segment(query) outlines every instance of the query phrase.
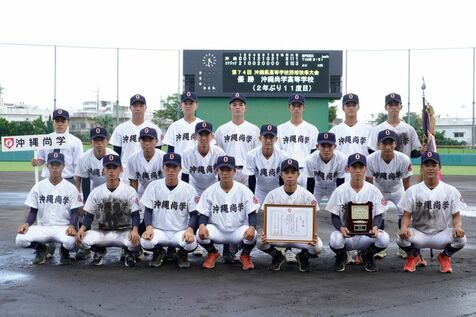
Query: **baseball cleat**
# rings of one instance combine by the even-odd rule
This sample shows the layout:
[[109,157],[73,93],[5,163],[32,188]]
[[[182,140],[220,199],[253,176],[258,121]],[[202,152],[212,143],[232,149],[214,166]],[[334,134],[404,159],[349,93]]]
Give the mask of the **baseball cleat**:
[[36,248],[35,255],[34,259],[32,260],[32,264],[38,265],[46,263],[47,258],[47,254],[48,250],[47,251],[47,246],[43,244],[38,244],[38,247]]
[[228,264],[232,264],[236,262],[235,255],[235,254],[229,251],[223,253],[223,258],[224,262]]
[[284,254],[286,261],[286,263],[296,263],[298,262],[296,258],[296,254],[290,249],[287,249]]
[[198,257],[202,257],[204,255],[204,251],[203,247],[199,246],[191,253],[195,256]]
[[215,264],[219,258],[220,257],[220,253],[217,251],[215,252],[209,252],[206,259],[202,264],[202,267],[207,269],[211,269],[215,267]]
[[47,253],[46,258],[49,259],[54,257],[55,252],[56,248],[56,244],[54,243],[49,243],[45,244],[47,245]]
[[299,265],[299,271],[304,272],[309,272],[310,270],[309,258],[307,254],[306,255],[304,251],[302,251],[297,254],[296,259]]
[[79,248],[77,252],[76,251],[75,259],[79,261],[89,259],[91,255],[91,251],[88,249]]
[[149,267],[160,267],[162,264],[166,252],[163,248],[159,248],[156,250],[154,250],[152,257],[152,258],[149,262]]
[[92,264],[96,266],[100,266],[104,264],[104,258],[107,252],[107,250],[108,249],[104,248],[102,250],[100,249],[95,252],[92,262]]
[[338,252],[336,255],[335,263],[333,267],[335,271],[340,272],[346,271],[345,270],[346,263],[347,257],[347,252]]
[[250,255],[244,254],[242,253],[240,256],[240,261],[242,264],[243,271],[244,270],[250,270],[254,269],[254,265],[253,263]]
[[384,251],[381,251],[375,254],[374,257],[376,259],[382,259],[387,256],[387,254],[386,250],[382,250]]
[[136,266],[136,258],[133,252],[127,252],[126,254],[124,263],[126,267]]
[[184,250],[179,250],[177,253],[178,268],[188,268],[190,267],[190,263],[188,259],[188,253]]
[[71,265],[72,263],[72,261],[70,257],[70,253],[69,250],[68,250],[62,246],[60,248],[60,264],[65,265]]
[[438,261],[440,265],[440,272],[445,273],[451,273],[452,271],[451,258],[448,256],[444,255],[444,253],[440,253],[437,258]]
[[279,251],[278,251],[277,255],[272,257],[272,262],[268,269],[274,271],[279,271],[284,263],[285,262],[285,258],[283,254]]
[[404,271],[407,272],[415,272],[416,270],[417,265],[420,260],[420,256],[418,255],[408,255],[407,260],[404,266]]
[[361,256],[362,261],[364,266],[364,269],[368,272],[375,272],[378,270],[375,264],[374,258],[374,254],[368,249],[362,253]]
[[407,254],[404,250],[399,247],[396,254],[397,256],[403,259],[406,259],[407,258]]

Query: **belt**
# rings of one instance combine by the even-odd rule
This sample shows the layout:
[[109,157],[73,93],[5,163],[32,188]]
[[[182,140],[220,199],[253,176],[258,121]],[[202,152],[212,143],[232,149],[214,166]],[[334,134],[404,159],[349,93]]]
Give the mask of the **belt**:
[[243,165],[238,165],[240,166],[235,166],[236,169],[243,169]]

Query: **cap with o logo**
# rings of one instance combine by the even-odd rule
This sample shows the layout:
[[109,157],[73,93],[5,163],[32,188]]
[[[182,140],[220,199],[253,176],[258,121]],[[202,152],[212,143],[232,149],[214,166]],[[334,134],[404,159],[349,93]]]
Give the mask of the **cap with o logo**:
[[130,98],[130,105],[133,105],[137,103],[146,104],[146,100],[145,97],[139,94],[136,94]]
[[396,142],[397,140],[397,135],[393,130],[387,129],[385,130],[383,130],[378,133],[378,142],[380,143],[384,141],[385,140],[390,139]]
[[139,139],[141,139],[147,137],[153,138],[154,139],[158,139],[157,132],[154,128],[146,127],[145,128],[141,129],[139,133]]
[[298,161],[290,158],[289,158],[285,160],[281,163],[281,171],[285,171],[285,169],[290,168],[292,168],[298,171],[300,170]]
[[181,166],[181,156],[177,153],[172,152],[170,153],[166,153],[163,157],[163,165],[172,165]]
[[353,164],[359,163],[364,164],[362,165],[366,166],[366,159],[365,155],[358,153],[357,153],[350,155],[348,158],[348,164],[347,164],[349,167],[355,165]]
[[108,137],[108,133],[107,130],[101,127],[95,127],[90,129],[90,138],[91,140],[97,138],[106,138]]
[[422,164],[427,161],[433,161],[439,164],[441,163],[439,154],[436,152],[429,151],[424,153],[423,153],[421,157],[421,162]]
[[229,103],[230,104],[237,100],[243,102],[245,104],[246,104],[246,100],[245,96],[244,96],[240,93],[239,92],[235,92],[230,96]]
[[277,127],[273,125],[269,124],[264,124],[266,125],[262,125],[260,129],[260,136],[262,136],[270,134],[274,136],[277,136]]
[[182,93],[181,98],[181,102],[189,101],[196,102],[198,101],[198,99],[196,95],[192,92],[189,91]]
[[319,133],[318,136],[317,143],[320,144],[327,144],[334,145],[336,141],[336,138],[334,133],[326,132],[321,132],[323,133]]
[[351,93],[344,95],[343,98],[342,104],[345,105],[350,102],[355,102],[353,103],[359,104],[359,99],[358,95]]
[[211,123],[204,121],[197,123],[195,127],[195,133],[197,133],[197,134],[204,131],[211,133],[213,133],[213,127]]
[[385,98],[385,105],[387,105],[392,102],[396,102],[400,104],[402,103],[400,94],[394,93],[389,93]]
[[305,97],[303,95],[299,94],[292,94],[288,99],[288,105],[295,103],[297,103],[303,105],[305,104]]
[[232,169],[236,168],[235,159],[233,156],[224,155],[226,156],[220,156],[217,158],[217,162],[215,167],[218,168],[225,167],[232,168]]
[[103,166],[105,167],[110,165],[117,166],[121,166],[121,160],[120,156],[112,154],[108,154],[103,157]]
[[62,153],[56,152],[51,152],[53,153],[49,153],[47,157],[47,164],[53,163],[57,163],[64,164],[64,156]]

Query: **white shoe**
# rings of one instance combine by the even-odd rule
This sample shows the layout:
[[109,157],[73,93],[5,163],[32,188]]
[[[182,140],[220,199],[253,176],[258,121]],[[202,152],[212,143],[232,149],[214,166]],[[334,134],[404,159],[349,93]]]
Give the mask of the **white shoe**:
[[405,259],[407,258],[407,254],[403,249],[399,248],[398,249],[398,250],[396,254],[399,257]]
[[199,246],[197,246],[197,248],[192,252],[193,256],[200,257],[201,257],[205,254],[204,251],[205,251],[203,247]]
[[286,250],[284,254],[285,258],[287,263],[297,263],[297,261],[295,253],[290,250]]

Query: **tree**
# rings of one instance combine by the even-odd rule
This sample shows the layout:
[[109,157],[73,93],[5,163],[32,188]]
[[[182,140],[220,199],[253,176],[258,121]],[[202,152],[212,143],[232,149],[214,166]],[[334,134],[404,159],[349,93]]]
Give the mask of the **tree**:
[[95,118],[95,122],[97,125],[98,126],[103,128],[107,130],[109,134],[110,135],[111,135],[114,129],[115,122],[115,118],[112,115],[108,114],[104,114],[106,115],[101,115]]
[[385,113],[378,113],[377,116],[377,118],[373,121],[374,125],[377,125],[386,121],[387,121],[388,117],[389,116]]
[[328,120],[329,124],[332,124],[335,120],[337,117],[337,106],[335,105],[331,105],[329,108]]
[[179,99],[179,94],[172,94],[174,95],[167,96],[165,100],[161,98],[162,109],[154,111],[152,121],[159,126],[163,127],[169,125],[173,122],[183,117],[183,114],[181,110]]

